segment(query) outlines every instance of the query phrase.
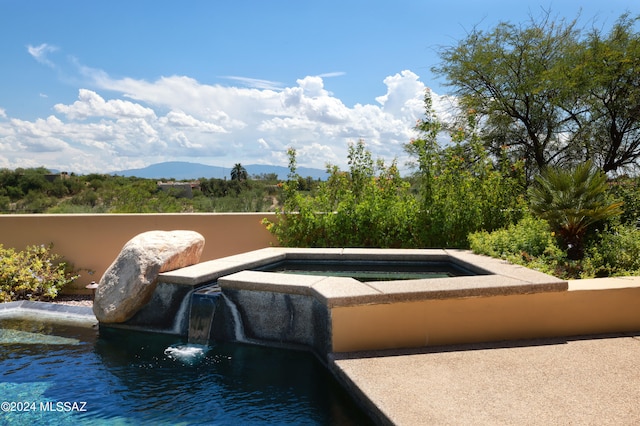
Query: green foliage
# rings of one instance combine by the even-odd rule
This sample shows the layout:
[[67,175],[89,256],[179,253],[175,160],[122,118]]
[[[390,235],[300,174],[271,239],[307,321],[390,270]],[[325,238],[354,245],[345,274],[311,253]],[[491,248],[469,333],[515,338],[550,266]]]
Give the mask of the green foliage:
[[428,247],[468,247],[467,235],[472,231],[498,229],[516,221],[521,217],[524,206],[524,179],[522,163],[510,164],[504,154],[494,162],[480,142],[477,135],[475,113],[470,110],[466,116],[460,118],[460,123],[448,129],[452,138],[452,144],[443,148],[439,146],[436,139],[438,132],[442,127],[431,109],[430,92],[425,95],[426,119],[418,122],[416,128],[421,137],[410,142],[406,147],[407,152],[416,158],[421,208],[418,225],[421,245]]
[[284,185],[285,202],[275,222],[265,221],[266,226],[278,239],[281,245],[288,246],[321,247],[415,247],[418,243],[415,236],[419,233],[415,230],[418,207],[415,198],[411,194],[409,183],[401,179],[396,163],[387,166],[381,161],[374,163],[369,152],[365,148],[363,140],[349,146],[349,172],[343,172],[334,166],[329,168],[329,180],[319,183],[313,197],[298,191],[295,150],[289,149],[289,179]]
[[558,245],[556,236],[545,220],[526,216],[519,223],[497,231],[472,233],[469,237],[471,248],[475,253],[503,259],[511,263],[521,265],[565,279],[587,278],[617,276],[640,275],[640,230],[631,225],[615,225],[596,232],[586,243],[584,259],[574,260],[567,258],[567,252]]
[[231,180],[240,182],[245,181],[248,179],[248,174],[246,170],[240,163],[236,163],[232,169],[230,174],[231,178]]
[[594,243],[590,245],[586,251],[583,271],[582,278],[595,277],[620,276],[633,275],[640,275],[640,230],[634,226],[624,225],[618,225],[598,233],[594,239]]
[[558,249],[554,233],[545,220],[537,219],[528,215],[516,224],[512,224],[505,228],[490,232],[482,231],[469,234],[470,247],[475,253],[487,255],[493,257],[507,259],[516,263],[522,263],[522,259],[542,256],[546,253],[557,253]]
[[635,167],[640,156],[640,122],[637,117],[640,106],[640,86],[638,82],[638,70],[640,66],[640,35],[636,30],[640,17],[632,17],[628,14],[623,14],[615,23],[608,34],[603,34],[600,29],[593,29],[581,46],[579,52],[566,76],[567,83],[574,82],[567,89],[584,95],[579,99],[585,113],[578,116],[581,120],[581,136],[585,142],[587,157],[592,159],[605,172],[616,170],[630,166]]
[[556,237],[546,221],[527,215],[516,224],[512,224],[505,228],[490,232],[483,231],[470,234],[469,239],[471,248],[475,253],[503,259],[511,263],[525,266],[546,273],[564,278],[575,278],[578,273],[575,263],[567,260],[565,252],[558,246]]
[[[191,198],[185,197],[183,190],[159,190],[156,180],[95,174],[81,176],[61,174],[50,174],[45,168],[37,169],[0,169],[0,212],[7,213],[161,213],[198,212],[241,212],[274,211],[278,205],[281,189],[277,184],[277,175],[261,175],[254,180],[243,177],[242,180],[213,179],[199,178],[200,190],[194,189]],[[312,179],[299,177],[300,187],[309,190],[315,187],[316,182]]]
[[15,210],[26,212],[41,213],[46,211],[50,207],[56,204],[58,198],[64,197],[70,194],[70,187],[69,182],[60,180],[54,181],[49,180],[51,176],[47,169],[41,168],[34,169],[17,169],[13,171],[6,169],[0,169],[0,208],[3,210],[9,210],[13,205]]
[[621,200],[623,203],[622,207],[623,212],[620,218],[620,223],[636,226],[640,226],[640,193],[639,178],[634,178],[622,177],[612,182],[610,188],[610,192],[613,198]]
[[194,211],[205,212],[252,212],[271,211],[274,209],[272,205],[275,201],[277,197],[266,194],[266,190],[262,187],[255,187],[253,188],[247,188],[237,193],[233,191],[228,192],[224,195],[215,197],[211,196],[206,196],[202,194],[194,196],[191,202]]
[[174,195],[158,190],[156,182],[148,179],[143,179],[131,178],[127,185],[115,187],[111,193],[111,211],[115,213],[176,213],[184,211],[183,206],[189,202],[181,197],[178,198]]
[[433,70],[445,78],[465,107],[475,109],[482,118],[481,138],[493,155],[505,145],[513,158],[524,158],[528,172],[534,173],[548,166],[581,163],[590,159],[605,172],[633,167],[640,157],[640,124],[637,117],[640,104],[640,88],[637,71],[640,66],[640,35],[637,30],[638,18],[624,13],[605,35],[597,28],[587,32],[577,27],[576,21],[554,20],[550,13],[546,13],[523,24],[502,22],[487,31],[475,28],[453,46],[445,47],[439,52],[442,63]]
[[555,22],[544,16],[540,19],[531,19],[527,26],[501,22],[494,28],[488,31],[473,29],[464,40],[460,40],[456,46],[444,48],[440,53],[443,63],[435,71],[446,78],[466,107],[475,109],[483,118],[482,139],[493,153],[506,145],[516,158],[525,158],[528,166],[540,168],[563,157],[568,145],[558,143],[559,134],[572,130],[571,113],[564,110],[561,101],[563,94],[556,69],[565,65],[565,57],[576,43],[575,22]]
[[78,276],[73,274],[68,265],[62,261],[61,257],[53,253],[50,246],[28,246],[24,251],[17,251],[11,248],[4,249],[0,244],[0,301],[6,302],[18,300],[50,300],[56,297],[61,288],[75,280]]
[[239,180],[235,180],[217,179],[214,178],[210,179],[201,179],[200,182],[201,191],[203,195],[211,197],[225,197],[234,194],[239,195],[242,190],[242,186]]
[[530,188],[529,193],[531,210],[540,217],[548,221],[553,230],[557,232],[567,250],[568,257],[573,260],[581,259],[584,254],[584,239],[590,229],[594,224],[621,214],[621,202],[612,202],[607,195],[608,188],[607,179],[603,173],[592,168],[592,164],[588,162],[571,169],[547,169],[540,175],[536,177],[535,185]]

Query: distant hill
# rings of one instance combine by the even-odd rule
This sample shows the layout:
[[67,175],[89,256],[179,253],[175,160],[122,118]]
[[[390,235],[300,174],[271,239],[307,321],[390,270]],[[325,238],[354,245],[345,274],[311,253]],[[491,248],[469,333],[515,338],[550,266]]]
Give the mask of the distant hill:
[[[211,166],[197,163],[183,162],[164,162],[155,164],[139,169],[133,169],[109,172],[110,174],[128,177],[132,176],[136,177],[152,179],[164,179],[187,180],[201,178],[211,178],[230,179],[231,167]],[[288,172],[288,167],[278,166],[252,164],[254,165],[242,165],[250,176],[274,173],[281,179],[286,179]],[[314,179],[318,179],[325,180],[328,176],[325,170],[312,168],[299,167],[297,171],[299,175],[306,178],[310,176]]]

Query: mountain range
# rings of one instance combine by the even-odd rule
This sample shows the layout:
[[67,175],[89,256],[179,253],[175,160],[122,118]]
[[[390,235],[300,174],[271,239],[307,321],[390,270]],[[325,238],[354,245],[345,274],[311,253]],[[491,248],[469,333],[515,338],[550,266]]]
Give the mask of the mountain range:
[[[175,161],[173,162],[164,162],[150,165],[144,168],[116,171],[110,172],[110,174],[128,177],[135,177],[151,179],[163,179],[188,180],[202,178],[209,178],[230,179],[231,168],[227,167],[205,165],[200,163],[182,162]],[[256,164],[244,165],[243,166],[250,177],[265,174],[276,174],[279,179],[286,179],[289,172],[288,167]],[[313,168],[298,167],[297,172],[301,177],[325,180],[328,176],[325,170]]]

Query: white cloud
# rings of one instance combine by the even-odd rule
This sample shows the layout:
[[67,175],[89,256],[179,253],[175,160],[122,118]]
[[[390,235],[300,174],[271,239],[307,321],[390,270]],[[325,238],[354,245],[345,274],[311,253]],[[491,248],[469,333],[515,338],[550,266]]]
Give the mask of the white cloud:
[[120,118],[135,118],[156,117],[153,110],[131,102],[117,99],[113,100],[105,101],[101,96],[94,92],[86,89],[80,89],[79,92],[78,100],[71,105],[55,104],[54,110],[65,115],[72,120],[83,119],[95,117]]
[[44,43],[37,46],[27,45],[27,49],[29,54],[35,59],[39,62],[46,65],[51,67],[55,67],[52,61],[47,58],[47,55],[54,52],[58,50],[57,46],[53,46],[46,43]]
[[259,146],[264,149],[270,149],[270,147],[267,141],[263,138],[258,138],[257,143],[258,141]]
[[166,116],[160,119],[160,122],[168,126],[179,128],[190,128],[201,132],[224,133],[226,132],[224,128],[218,125],[212,123],[199,120],[181,111],[170,111]]
[[318,75],[318,77],[326,78],[337,77],[342,76],[347,74],[344,72],[330,72],[328,73],[323,73]]
[[400,115],[410,113],[423,107],[423,99],[425,87],[423,83],[419,81],[419,77],[411,71],[405,70],[400,73],[385,78],[384,82],[387,87],[387,93],[375,99],[381,104],[384,111],[389,112],[394,115]]
[[0,118],[7,118],[6,111],[5,109],[1,108],[0,109]]
[[[335,149],[331,146],[313,142],[313,143],[299,147],[296,152],[297,156],[296,159],[301,164],[312,164],[319,168],[324,168],[323,166],[330,164],[336,164],[341,162]],[[346,145],[342,150],[346,152]]]
[[224,76],[224,78],[239,82],[248,87],[257,89],[276,90],[281,90],[283,85],[279,82],[276,82],[267,80],[251,78],[247,77],[235,76]]
[[[55,116],[28,121],[7,117],[6,112],[0,108],[0,117],[9,118],[0,122],[0,147],[15,147],[3,152],[3,164],[12,167],[42,166],[82,173],[139,167],[153,163],[177,158],[226,167],[238,162],[287,165],[286,151],[288,147],[297,148],[299,166],[324,168],[327,162],[345,168],[348,143],[363,138],[375,158],[382,157],[389,161],[397,156],[403,165],[403,145],[415,136],[413,125],[424,113],[423,98],[425,87],[416,74],[407,70],[385,78],[386,93],[377,98],[378,104],[358,104],[350,108],[324,88],[323,76],[310,76],[299,79],[294,86],[277,88],[270,84],[263,88],[208,85],[186,76],[163,77],[151,82],[129,78],[113,79],[104,71],[83,67],[81,73],[91,81],[92,89],[80,88],[76,102],[69,104],[57,103],[54,107]],[[438,107],[444,102],[434,94],[434,107]],[[105,99],[107,92],[111,99]]]

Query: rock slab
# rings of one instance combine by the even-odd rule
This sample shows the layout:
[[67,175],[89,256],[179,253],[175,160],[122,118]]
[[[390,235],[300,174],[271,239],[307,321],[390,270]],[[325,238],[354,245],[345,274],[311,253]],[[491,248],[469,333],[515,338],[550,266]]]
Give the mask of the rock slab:
[[145,232],[136,236],[126,243],[118,256],[103,275],[96,290],[93,307],[93,311],[99,322],[106,323],[120,323],[128,320],[150,300],[156,287],[158,274],[195,264],[199,262],[204,247],[204,237],[195,231],[178,230],[174,231],[153,231]]

